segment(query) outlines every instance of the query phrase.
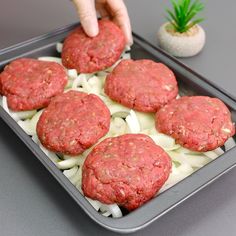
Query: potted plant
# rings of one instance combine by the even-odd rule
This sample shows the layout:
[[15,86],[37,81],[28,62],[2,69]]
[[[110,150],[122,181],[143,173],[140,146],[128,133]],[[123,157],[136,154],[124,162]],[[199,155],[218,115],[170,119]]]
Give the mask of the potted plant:
[[158,41],[161,48],[162,48],[171,54],[178,57],[189,57],[195,55],[201,51],[205,43],[205,32],[202,27],[198,23],[202,22],[204,18],[196,18],[197,14],[204,9],[204,4],[197,0],[193,2],[190,0],[171,0],[173,10],[167,9],[166,11],[168,15],[167,18],[168,22],[164,23],[160,28],[158,34]]

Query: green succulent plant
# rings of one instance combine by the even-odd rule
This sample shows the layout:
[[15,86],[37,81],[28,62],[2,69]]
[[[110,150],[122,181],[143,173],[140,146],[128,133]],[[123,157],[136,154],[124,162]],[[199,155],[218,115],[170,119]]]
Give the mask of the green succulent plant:
[[197,14],[203,10],[205,5],[198,0],[193,1],[189,0],[171,0],[172,5],[173,9],[172,10],[168,9],[165,10],[168,14],[167,19],[174,28],[175,32],[183,33],[187,31],[192,27],[205,19],[201,18],[195,18]]

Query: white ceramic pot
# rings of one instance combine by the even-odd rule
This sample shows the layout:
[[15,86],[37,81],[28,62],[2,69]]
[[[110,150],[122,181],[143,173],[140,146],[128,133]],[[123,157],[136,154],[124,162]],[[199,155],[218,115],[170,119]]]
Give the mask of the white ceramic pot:
[[174,31],[172,27],[169,27],[171,23],[167,22],[162,25],[159,30],[157,35],[159,44],[161,48],[162,48],[169,53],[175,56],[180,57],[190,57],[195,55],[201,51],[205,43],[205,32],[201,26],[200,25],[196,25],[192,27],[189,31],[182,33],[181,33]]

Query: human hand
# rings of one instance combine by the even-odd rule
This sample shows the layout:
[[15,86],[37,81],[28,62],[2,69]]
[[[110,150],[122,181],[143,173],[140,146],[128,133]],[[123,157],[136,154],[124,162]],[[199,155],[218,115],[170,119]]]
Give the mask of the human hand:
[[93,37],[97,35],[99,31],[98,26],[96,11],[100,14],[102,18],[109,18],[113,21],[121,28],[124,33],[126,40],[127,44],[131,45],[133,43],[130,22],[128,14],[127,9],[123,1],[124,0],[73,0],[76,6],[80,19],[83,28],[85,32],[88,36]]

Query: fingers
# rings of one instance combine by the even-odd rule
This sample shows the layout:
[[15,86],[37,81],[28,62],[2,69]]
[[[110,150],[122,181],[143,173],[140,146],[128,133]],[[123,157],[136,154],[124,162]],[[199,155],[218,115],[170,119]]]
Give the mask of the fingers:
[[75,4],[79,15],[82,26],[85,32],[88,36],[93,37],[97,35],[99,31],[98,26],[97,18],[94,0],[73,0],[73,1]]
[[105,3],[104,2],[96,1],[95,1],[95,7],[97,11],[98,12],[100,17],[103,18],[110,18],[110,15],[105,6]]
[[[98,10],[102,18],[112,16],[113,19],[118,25],[122,30],[124,32],[127,44],[131,44],[133,43],[130,22],[127,10],[123,0],[97,0],[96,3],[97,10]],[[88,36],[93,37],[97,35],[99,31],[95,6],[95,0],[73,0],[77,8],[78,14],[79,14],[81,23],[83,28],[85,32]]]
[[108,11],[103,7],[98,7],[100,8],[97,8],[98,13],[100,14],[101,18],[110,18],[110,15]]
[[114,19],[119,26],[123,31],[125,35],[126,41],[129,45],[132,45],[133,41],[132,37],[131,28],[130,22],[128,14],[127,9],[123,1],[124,0],[107,0],[107,4],[111,11]]

